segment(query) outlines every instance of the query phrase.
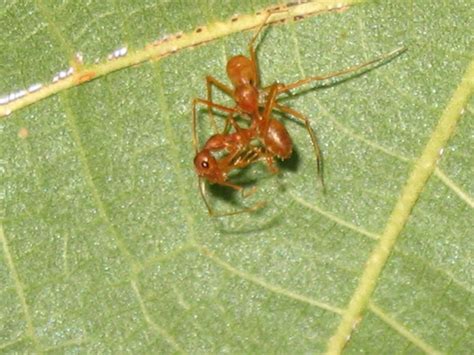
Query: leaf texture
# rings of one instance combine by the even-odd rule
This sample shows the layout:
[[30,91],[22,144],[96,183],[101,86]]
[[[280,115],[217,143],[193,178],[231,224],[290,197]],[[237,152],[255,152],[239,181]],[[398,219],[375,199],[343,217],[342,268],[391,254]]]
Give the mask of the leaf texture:
[[[206,96],[205,77],[209,74],[226,83],[225,64],[229,56],[246,52],[252,32],[239,31],[192,48],[180,48],[166,56],[98,76],[95,80],[63,90],[0,118],[3,221],[0,228],[0,349],[6,353],[54,351],[65,352],[324,352],[334,340],[349,353],[466,353],[472,348],[473,300],[472,245],[474,186],[472,74],[467,71],[472,62],[472,10],[469,1],[366,3],[266,28],[258,42],[258,57],[262,83],[291,82],[303,77],[324,74],[364,62],[404,45],[408,52],[367,72],[310,85],[284,99],[287,104],[308,116],[324,153],[326,192],[318,185],[311,142],[303,125],[283,119],[294,141],[294,157],[280,165],[280,175],[271,177],[259,163],[244,173],[258,189],[246,199],[225,189],[210,188],[209,198],[216,209],[231,210],[263,200],[268,205],[257,212],[211,219],[199,194],[193,166],[191,99]],[[229,22],[234,13],[256,16],[256,12],[273,4],[267,1],[183,1],[101,2],[5,1],[0,7],[0,98],[36,83],[50,83],[55,74],[70,67],[80,51],[85,67],[107,62],[107,56],[126,45],[128,59],[165,34],[194,33],[196,27]],[[348,307],[359,294],[360,285],[395,210],[423,153],[447,107],[455,100],[465,100],[453,118],[453,133],[437,162],[403,220],[381,268],[355,317],[348,318]],[[201,140],[213,133],[202,111],[199,132]],[[346,319],[351,320],[349,333],[337,333]],[[230,99],[217,93],[215,100],[230,105]],[[465,82],[465,91],[456,91]]]

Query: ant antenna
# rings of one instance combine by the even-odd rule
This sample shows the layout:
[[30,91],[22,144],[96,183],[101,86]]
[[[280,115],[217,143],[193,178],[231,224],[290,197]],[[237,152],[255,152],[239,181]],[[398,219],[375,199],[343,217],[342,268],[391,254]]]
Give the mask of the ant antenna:
[[355,65],[339,71],[330,73],[322,76],[314,76],[299,80],[291,84],[285,85],[281,85],[279,88],[278,93],[286,92],[303,85],[309,83],[313,81],[321,81],[340,76],[365,68],[377,63],[380,65],[387,61],[392,59],[400,55],[404,52],[407,51],[407,47],[402,46],[380,56],[370,61]]

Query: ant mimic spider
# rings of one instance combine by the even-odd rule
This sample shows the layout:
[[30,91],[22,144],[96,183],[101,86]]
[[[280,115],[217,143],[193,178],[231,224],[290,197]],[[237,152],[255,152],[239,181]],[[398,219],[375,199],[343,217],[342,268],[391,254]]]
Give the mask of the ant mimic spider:
[[[345,69],[324,75],[304,78],[289,84],[274,83],[268,86],[261,87],[259,82],[258,65],[254,43],[273,12],[269,12],[248,44],[249,57],[238,55],[229,59],[226,67],[227,75],[232,84],[232,88],[211,76],[206,76],[207,99],[195,98],[193,102],[193,142],[196,153],[194,164],[200,183],[200,191],[210,215],[216,215],[212,210],[206,198],[204,180],[238,190],[243,191],[242,187],[228,181],[228,175],[232,170],[244,168],[258,161],[264,161],[271,173],[277,173],[278,169],[274,165],[274,157],[284,160],[290,157],[292,153],[292,143],[289,133],[283,124],[271,116],[272,112],[276,110],[294,118],[304,124],[310,138],[314,151],[318,176],[324,190],[323,169],[323,159],[316,135],[312,129],[308,118],[301,113],[278,102],[277,97],[281,94],[315,81],[321,81],[357,71],[375,64],[397,56],[407,49],[401,47],[367,62],[355,65]],[[208,139],[200,151],[199,146],[196,127],[197,116],[196,109],[197,105],[203,105],[207,107],[210,120],[215,125],[212,109],[216,109],[227,114],[225,125],[222,133],[215,134]],[[213,85],[235,100],[235,107],[227,107],[214,102],[212,98],[212,89]],[[251,211],[259,208],[263,203],[234,212],[218,214],[221,216]],[[248,123],[247,127],[241,127],[234,118],[237,115]]]

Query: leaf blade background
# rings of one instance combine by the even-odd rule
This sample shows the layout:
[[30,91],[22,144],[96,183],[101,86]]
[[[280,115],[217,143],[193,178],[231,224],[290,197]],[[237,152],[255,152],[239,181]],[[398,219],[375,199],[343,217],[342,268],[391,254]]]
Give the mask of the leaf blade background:
[[[7,162],[2,268],[1,348],[12,351],[55,349],[101,351],[109,350],[294,351],[322,350],[341,318],[336,314],[294,299],[293,293],[344,309],[375,242],[357,228],[377,234],[382,230],[410,169],[410,160],[418,156],[471,58],[467,1],[440,5],[429,1],[418,3],[360,5],[340,14],[329,14],[266,30],[258,51],[263,82],[290,82],[307,74],[331,72],[387,51],[404,42],[409,48],[408,54],[359,77],[300,95],[288,102],[309,116],[319,136],[326,159],[327,196],[318,189],[309,139],[301,126],[287,122],[296,146],[297,159],[283,167],[282,177],[258,179],[258,199],[268,199],[270,206],[260,213],[221,220],[209,219],[198,194],[192,164],[190,100],[205,93],[204,76],[211,73],[223,80],[227,57],[245,51],[250,32],[228,37],[139,67],[126,69],[44,100],[2,121],[2,146]],[[468,332],[472,319],[472,276],[470,272],[472,209],[435,176],[429,182],[379,282],[373,301],[412,333],[439,351],[460,352],[473,346]],[[2,43],[1,92],[30,84],[33,77],[45,81],[79,49],[89,58],[103,57],[126,42],[132,51],[154,39],[154,34],[188,31],[204,23],[225,19],[236,12],[253,13],[266,4],[243,3],[237,10],[231,2],[221,6],[167,3],[130,5],[107,3],[82,7],[69,2],[53,10],[54,2],[39,6],[26,2],[2,7],[6,34]],[[472,197],[472,103],[442,160],[441,168],[467,194]],[[413,344],[369,311],[349,346],[348,351],[417,351]],[[6,258],[10,256],[24,291],[25,313]],[[301,199],[354,226],[355,231],[299,203]],[[22,126],[30,131],[26,141],[17,137]],[[31,10],[36,16],[30,21],[22,20]],[[213,201],[230,206],[215,195]]]

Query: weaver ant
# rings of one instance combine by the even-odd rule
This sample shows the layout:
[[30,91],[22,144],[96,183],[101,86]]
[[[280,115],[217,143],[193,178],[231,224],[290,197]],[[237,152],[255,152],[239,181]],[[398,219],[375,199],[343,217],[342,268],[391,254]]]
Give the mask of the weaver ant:
[[[324,188],[322,155],[317,138],[310,125],[309,119],[299,112],[277,102],[277,96],[314,81],[321,81],[347,74],[397,56],[406,50],[405,46],[401,47],[367,62],[355,65],[345,69],[320,76],[313,76],[298,80],[289,84],[275,83],[265,87],[261,87],[259,82],[258,67],[254,43],[269,18],[275,12],[269,12],[248,44],[249,57],[242,55],[233,56],[228,60],[226,68],[227,75],[232,84],[230,87],[211,76],[206,76],[207,99],[197,98],[193,100],[193,137],[196,154],[194,161],[196,171],[200,179],[200,191],[210,214],[214,215],[206,199],[204,187],[201,177],[212,183],[223,185],[242,191],[242,187],[227,181],[229,172],[235,169],[244,168],[257,161],[264,160],[273,174],[279,170],[273,165],[274,156],[284,160],[290,157],[292,152],[292,142],[288,132],[283,124],[271,116],[272,111],[276,110],[295,118],[304,124],[312,143],[315,155],[318,175],[321,184]],[[228,114],[223,132],[211,136],[200,151],[196,131],[196,107],[199,104],[207,106],[210,119],[214,123],[212,112],[213,107]],[[228,107],[212,102],[212,86],[216,87],[232,98],[235,102],[235,107]],[[240,127],[234,119],[234,115],[238,115],[242,119],[250,121],[247,128]],[[222,214],[227,215],[255,210],[258,206],[231,213]],[[232,127],[234,132],[228,133]],[[218,159],[215,154],[221,154]],[[257,145],[252,142],[259,141]]]
[[[230,187],[243,192],[243,187],[227,181],[228,175],[232,170],[244,168],[255,162],[262,160],[266,162],[271,173],[275,174],[279,171],[274,165],[274,156],[283,160],[289,158],[292,152],[292,143],[288,132],[280,122],[270,116],[277,91],[275,85],[270,91],[263,113],[258,113],[258,119],[251,118],[249,128],[242,128],[234,119],[232,109],[213,103],[213,106],[229,113],[226,121],[226,125],[222,133],[215,134],[208,139],[201,150],[197,151],[196,143],[196,155],[194,159],[195,168],[200,180],[200,192],[210,214],[215,216],[205,196],[204,187],[201,177],[212,183]],[[219,215],[228,215],[255,210],[261,207],[264,203],[259,203],[254,206],[238,211],[227,213]],[[263,122],[267,125],[266,135],[262,137],[259,133]],[[229,126],[234,129],[234,133],[228,133]],[[197,135],[194,129],[194,139],[197,144]],[[195,116],[194,114],[194,128],[195,126]],[[258,138],[258,142],[254,142]]]

